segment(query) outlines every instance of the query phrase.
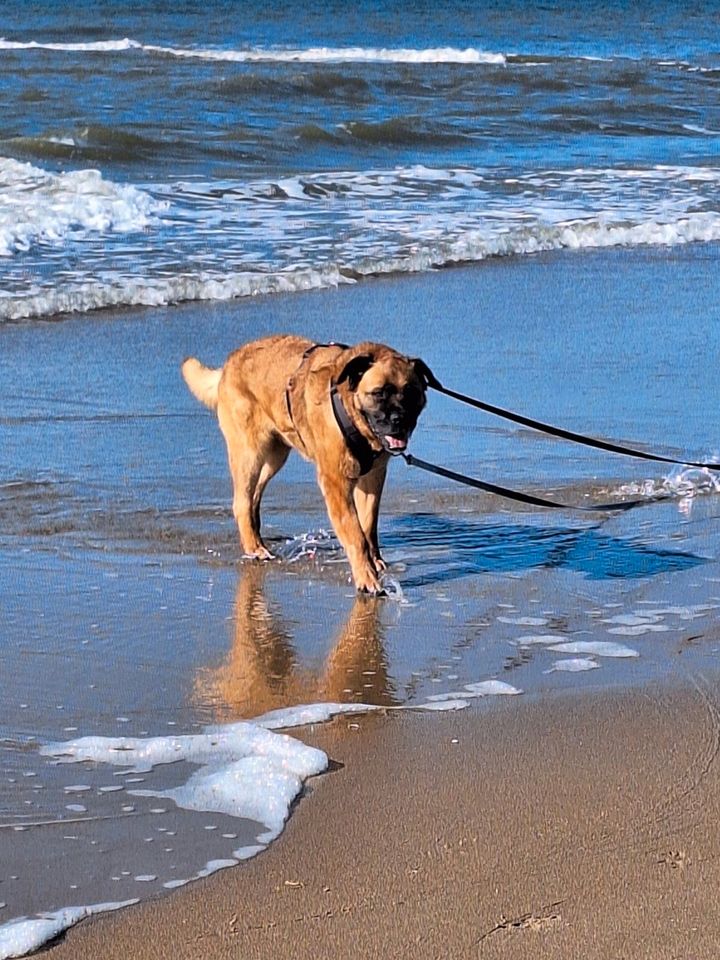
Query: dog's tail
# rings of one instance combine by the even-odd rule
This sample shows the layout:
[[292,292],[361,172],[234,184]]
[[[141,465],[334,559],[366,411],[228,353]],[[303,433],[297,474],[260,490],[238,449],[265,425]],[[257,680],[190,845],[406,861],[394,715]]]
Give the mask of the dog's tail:
[[211,409],[216,409],[218,404],[218,388],[222,373],[222,368],[214,369],[208,368],[195,358],[191,357],[185,359],[181,367],[182,375],[190,390],[197,399]]

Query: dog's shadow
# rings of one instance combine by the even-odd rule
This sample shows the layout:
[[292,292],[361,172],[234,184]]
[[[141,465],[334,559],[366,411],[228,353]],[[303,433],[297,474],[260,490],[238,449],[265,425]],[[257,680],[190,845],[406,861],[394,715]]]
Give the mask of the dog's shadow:
[[604,534],[597,528],[545,527],[515,524],[487,524],[429,513],[415,513],[393,518],[384,534],[383,544],[391,554],[404,553],[410,576],[402,581],[403,588],[410,589],[483,573],[513,573],[539,568],[561,568],[580,573],[593,580],[640,578],[689,569],[705,562],[704,558],[692,554],[667,550]]
[[389,674],[381,617],[382,607],[375,599],[360,595],[355,598],[346,619],[337,632],[330,651],[319,666],[300,662],[291,629],[277,605],[268,596],[267,579],[271,572],[271,565],[249,561],[241,566],[235,599],[232,644],[222,664],[201,668],[195,677],[194,700],[210,707],[215,717],[223,721],[255,717],[268,711],[298,704],[316,702],[365,702],[388,706],[396,703]]

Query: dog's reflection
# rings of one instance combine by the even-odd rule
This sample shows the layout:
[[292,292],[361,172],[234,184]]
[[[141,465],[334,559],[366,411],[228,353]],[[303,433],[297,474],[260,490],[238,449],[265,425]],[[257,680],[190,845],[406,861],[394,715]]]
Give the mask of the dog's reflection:
[[380,615],[382,604],[374,599],[358,595],[323,664],[315,669],[301,664],[291,631],[266,595],[268,565],[251,563],[243,566],[237,588],[234,615],[234,635],[231,649],[221,666],[201,669],[195,680],[195,699],[211,709],[219,721],[254,717],[273,709],[309,702],[366,702],[381,705],[391,705],[396,702],[389,677]]

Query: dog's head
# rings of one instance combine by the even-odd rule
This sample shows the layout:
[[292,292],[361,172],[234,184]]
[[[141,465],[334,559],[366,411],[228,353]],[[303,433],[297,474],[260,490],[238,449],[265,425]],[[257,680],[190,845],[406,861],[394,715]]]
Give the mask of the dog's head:
[[426,401],[427,378],[424,371],[428,370],[422,361],[409,358],[386,346],[374,343],[361,343],[339,358],[335,381],[338,387],[343,386],[347,410],[360,424],[364,423],[372,435],[388,452],[395,453],[404,450]]

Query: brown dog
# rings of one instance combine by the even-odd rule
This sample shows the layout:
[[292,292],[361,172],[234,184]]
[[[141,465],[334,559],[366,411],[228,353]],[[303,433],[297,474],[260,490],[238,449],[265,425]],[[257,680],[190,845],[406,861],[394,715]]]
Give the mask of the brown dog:
[[411,359],[382,344],[365,342],[352,347],[316,343],[288,334],[251,342],[230,355],[222,369],[209,369],[192,357],[183,361],[182,374],[194,396],[216,412],[226,442],[234,489],[233,508],[244,553],[263,560],[272,557],[260,538],[260,502],[267,483],[283,466],[292,447],[316,464],[318,479],[333,527],[346,552],[357,590],[375,594],[383,592],[377,575],[386,568],[379,551],[377,527],[380,500],[390,453],[403,451],[424,405],[427,382],[423,361]]

